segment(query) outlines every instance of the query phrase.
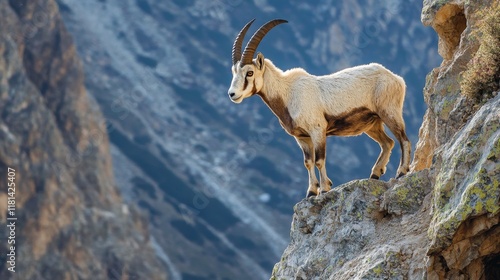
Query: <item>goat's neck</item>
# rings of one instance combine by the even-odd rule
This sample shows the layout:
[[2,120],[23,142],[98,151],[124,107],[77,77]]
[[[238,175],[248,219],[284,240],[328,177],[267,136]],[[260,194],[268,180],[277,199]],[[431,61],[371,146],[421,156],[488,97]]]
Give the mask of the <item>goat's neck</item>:
[[263,86],[258,94],[278,118],[283,123],[287,122],[290,117],[288,113],[287,104],[289,99],[291,82],[289,77],[281,70],[275,66],[270,61],[266,59],[266,67],[263,78]]

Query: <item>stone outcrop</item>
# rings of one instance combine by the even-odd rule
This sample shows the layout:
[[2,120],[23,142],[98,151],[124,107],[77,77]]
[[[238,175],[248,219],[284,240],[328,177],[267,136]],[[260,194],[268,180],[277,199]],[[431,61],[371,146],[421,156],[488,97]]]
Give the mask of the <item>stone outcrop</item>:
[[410,174],[398,180],[392,179],[388,182],[369,180],[352,181],[339,187],[324,195],[303,201],[296,205],[291,232],[291,241],[280,261],[275,266],[270,279],[500,279],[499,263],[500,259],[500,97],[497,90],[475,99],[462,95],[459,81],[463,72],[479,47],[480,40],[472,38],[471,33],[483,22],[481,15],[498,6],[494,1],[424,1],[422,16],[423,23],[432,26],[440,36],[439,52],[444,58],[442,65],[428,75],[424,93],[428,107],[420,132],[420,136]]
[[427,250],[420,246],[425,241],[427,228],[425,224],[429,222],[430,201],[427,197],[430,189],[428,170],[408,176],[405,180],[386,182],[371,180],[351,181],[318,198],[303,201],[296,205],[291,235],[291,243],[274,269],[272,279],[358,279],[369,277],[366,279],[396,279],[411,276],[417,277],[425,271],[424,264],[412,259],[423,259]]
[[[150,244],[147,224],[135,209],[124,204],[114,182],[105,123],[97,106],[88,96],[84,87],[82,67],[71,38],[61,20],[57,4],[52,0],[0,1],[0,225],[2,240],[0,244],[0,279],[165,279],[164,267],[154,254]],[[16,217],[16,236],[15,251],[17,258],[15,273],[9,271],[6,254],[9,244],[5,243],[7,215],[7,168],[15,169],[15,214],[8,217]]]

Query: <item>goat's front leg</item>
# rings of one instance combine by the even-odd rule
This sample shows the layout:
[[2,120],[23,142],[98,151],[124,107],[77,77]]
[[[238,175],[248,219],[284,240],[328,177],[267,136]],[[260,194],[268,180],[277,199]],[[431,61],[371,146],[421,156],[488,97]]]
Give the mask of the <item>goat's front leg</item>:
[[311,138],[296,138],[297,142],[301,148],[303,152],[304,158],[304,164],[308,172],[309,180],[309,184],[306,197],[315,196],[318,194],[318,190],[319,186],[318,180],[317,180],[314,168],[315,164],[314,151],[314,146],[312,142]]
[[332,185],[332,181],[328,178],[326,168],[326,130],[319,130],[314,133],[311,136],[313,142],[315,154],[315,164],[319,171],[320,175],[320,187],[321,193],[325,193],[331,190]]

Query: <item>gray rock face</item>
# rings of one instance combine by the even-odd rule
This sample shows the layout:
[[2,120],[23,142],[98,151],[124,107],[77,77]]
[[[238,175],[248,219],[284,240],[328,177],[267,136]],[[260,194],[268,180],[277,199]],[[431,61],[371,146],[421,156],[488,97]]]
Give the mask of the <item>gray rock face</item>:
[[362,180],[349,182],[320,197],[302,201],[296,205],[291,234],[291,242],[285,251],[280,262],[276,264],[271,279],[404,279],[421,277],[425,271],[425,265],[421,260],[425,259],[426,249],[419,245],[426,242],[427,226],[430,220],[430,195],[431,185],[427,170],[407,176],[404,180],[393,180],[387,183],[373,180]]
[[[452,140],[441,148],[436,155],[432,216],[428,232],[429,242],[427,246],[430,266],[428,275],[429,279],[455,279],[459,277],[468,277],[472,279],[477,276],[484,276],[490,265],[497,267],[498,257],[494,257],[500,253],[500,230],[498,226],[500,219],[500,165],[498,160],[500,156],[500,95],[496,96],[481,107],[461,130],[454,136]],[[483,279],[496,279],[487,277]]]
[[497,91],[484,94],[481,101],[461,95],[459,80],[462,73],[478,48],[478,40],[471,39],[473,32],[481,23],[478,16],[496,7],[494,1],[424,1],[422,19],[425,24],[432,25],[440,35],[440,53],[445,59],[440,67],[433,70],[428,78],[424,93],[429,107],[422,126],[413,164],[413,172],[403,178],[386,183],[368,180],[350,182],[318,198],[303,201],[296,205],[291,232],[291,242],[274,268],[271,279],[498,279],[500,275],[498,267],[500,248],[500,171],[500,97]]

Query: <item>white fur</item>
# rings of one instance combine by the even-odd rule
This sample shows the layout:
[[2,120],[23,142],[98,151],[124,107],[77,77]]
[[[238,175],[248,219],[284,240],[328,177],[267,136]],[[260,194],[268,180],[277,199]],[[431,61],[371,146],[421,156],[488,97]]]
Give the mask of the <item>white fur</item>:
[[[403,152],[402,160],[397,175],[404,175],[409,171],[410,145],[404,132],[405,127],[402,113],[406,87],[404,80],[381,65],[374,63],[348,68],[332,74],[323,76],[314,76],[299,68],[283,71],[276,67],[270,60],[266,59],[259,53],[253,64],[240,66],[239,62],[232,67],[233,78],[229,92],[233,101],[237,103],[257,92],[268,104],[270,108],[277,116],[288,133],[294,136],[306,155],[326,145],[326,131],[328,123],[324,115],[337,116],[347,115],[355,109],[366,108],[379,116],[381,121],[387,125],[400,141]],[[382,151],[377,162],[372,170],[372,176],[380,177],[384,172],[394,143],[383,131],[383,127],[380,122],[381,132],[371,125],[353,124],[364,128],[360,131],[343,134],[343,136],[358,135],[363,132],[372,134],[377,133],[382,134],[382,140],[375,140],[380,144]],[[309,172],[309,191],[317,194],[318,182],[315,175],[313,161],[320,172],[321,184],[321,190],[326,191],[330,190],[331,182],[327,176],[323,158],[318,160],[305,157],[305,165]],[[275,100],[281,100],[293,121],[293,126],[287,126],[285,118],[279,105]],[[307,132],[308,137],[300,136],[297,129]],[[254,71],[253,77],[246,77],[248,71]],[[245,90],[243,89],[246,78],[248,84]]]

